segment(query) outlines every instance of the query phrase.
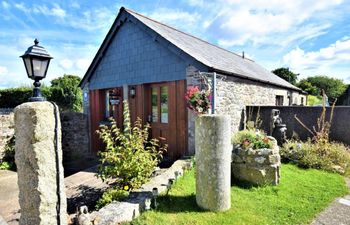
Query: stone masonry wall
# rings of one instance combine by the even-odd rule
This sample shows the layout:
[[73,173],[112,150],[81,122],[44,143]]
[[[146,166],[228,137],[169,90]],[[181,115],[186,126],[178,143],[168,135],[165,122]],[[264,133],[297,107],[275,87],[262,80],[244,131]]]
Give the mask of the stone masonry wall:
[[70,112],[61,112],[62,137],[63,163],[65,167],[65,173],[72,174],[70,173],[76,172],[90,165],[92,159],[93,162],[94,156],[90,153],[89,142],[89,134],[88,115],[82,113]]
[[13,136],[14,132],[14,116],[13,109],[6,109],[2,108],[1,110],[0,108],[0,159],[2,158],[5,148],[5,146],[8,140]]
[[[246,116],[245,106],[250,105],[255,106],[259,105],[264,106],[270,105],[271,106],[275,105],[276,95],[280,95],[284,97],[284,105],[288,105],[288,90],[274,86],[238,78],[234,77],[227,77],[223,80],[221,79],[217,79],[217,85],[216,108],[215,113],[220,114],[225,114],[231,116],[231,124],[232,132],[235,132],[244,127],[244,123]],[[299,98],[299,94],[296,92],[290,93],[293,98]]]
[[[90,152],[89,143],[89,138],[88,115],[82,113],[68,112],[64,112],[60,115],[62,127],[62,139],[63,161],[65,169],[65,174],[70,174],[91,165],[94,162],[95,158]],[[13,109],[0,109],[0,159],[4,150],[6,142],[9,138],[13,136],[14,132],[14,116]]]

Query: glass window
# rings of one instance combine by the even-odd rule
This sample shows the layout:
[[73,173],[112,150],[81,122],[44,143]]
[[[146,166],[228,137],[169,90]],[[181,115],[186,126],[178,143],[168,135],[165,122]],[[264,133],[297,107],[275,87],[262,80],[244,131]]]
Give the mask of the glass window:
[[277,106],[283,106],[283,100],[284,96],[280,95],[276,95],[275,104]]
[[161,123],[168,123],[168,87],[161,87],[160,91],[161,93]]
[[151,101],[152,117],[152,122],[158,122],[158,99],[157,88],[152,88],[151,91]]
[[105,100],[105,107],[106,105],[105,110],[105,117],[108,118],[110,117],[110,111],[109,96],[109,91],[110,90],[106,91],[105,98],[106,102]]

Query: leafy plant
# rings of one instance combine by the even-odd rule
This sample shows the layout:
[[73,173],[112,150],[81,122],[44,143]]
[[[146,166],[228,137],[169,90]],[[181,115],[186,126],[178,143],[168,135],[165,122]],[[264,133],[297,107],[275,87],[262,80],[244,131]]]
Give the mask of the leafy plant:
[[282,159],[293,162],[300,166],[304,167],[320,169],[336,172],[343,174],[350,174],[350,150],[342,143],[331,142],[329,138],[330,130],[332,122],[335,104],[335,100],[333,103],[330,114],[328,119],[326,118],[325,95],[323,92],[323,108],[321,113],[316,122],[316,126],[309,128],[295,115],[295,119],[312,135],[312,139],[309,139],[305,142],[291,140],[284,144],[280,152],[281,152]]
[[127,198],[129,194],[130,193],[126,190],[121,190],[117,188],[110,188],[103,193],[102,196],[97,202],[95,207],[97,210],[110,203],[115,200],[120,201]]
[[211,104],[210,97],[211,99],[210,92],[210,91],[203,90],[199,90],[198,86],[193,86],[189,87],[185,96],[185,97],[187,101],[187,107],[191,110],[197,114],[204,114],[208,113],[210,108],[211,108]]
[[82,110],[82,92],[78,85],[80,84],[81,78],[77,76],[73,75],[66,75],[66,74],[62,77],[60,77],[52,80],[51,83],[50,92],[51,90],[50,97],[49,95],[48,100],[53,101],[59,106],[62,111],[70,111],[81,112]]
[[1,160],[0,161],[0,169],[3,170],[16,170],[15,158],[15,136],[13,135],[6,143],[4,150],[4,154]]
[[284,161],[289,161],[294,163],[302,167],[306,168],[310,168],[321,169],[326,171],[335,172],[342,174],[350,174],[350,152],[348,148],[342,143],[330,142],[315,142],[309,139],[305,142],[303,142],[292,140],[287,141],[283,146],[280,151],[281,156]]
[[232,139],[232,143],[236,145],[241,145],[243,149],[254,149],[267,148],[271,148],[273,147],[273,143],[263,131],[259,130],[256,130],[258,131],[246,129],[248,130],[243,130],[238,132],[234,135]]
[[118,128],[115,121],[111,118],[111,126],[102,125],[97,132],[105,145],[105,149],[99,152],[100,163],[98,172],[98,176],[104,180],[110,180],[113,184],[115,191],[110,191],[110,194],[106,194],[105,200],[100,200],[101,203],[108,200],[112,196],[119,196],[118,192],[127,191],[139,188],[150,179],[150,177],[154,169],[162,158],[162,154],[166,151],[167,146],[160,146],[159,140],[155,139],[149,140],[149,133],[150,125],[146,124],[142,127],[142,122],[140,118],[137,119],[133,127],[131,126],[129,108],[127,101],[124,101],[124,110],[123,114],[124,118],[124,129],[122,130]]

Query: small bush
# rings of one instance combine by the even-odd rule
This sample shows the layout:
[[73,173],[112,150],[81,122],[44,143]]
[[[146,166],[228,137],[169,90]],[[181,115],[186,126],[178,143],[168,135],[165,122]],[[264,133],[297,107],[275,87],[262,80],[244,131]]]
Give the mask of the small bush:
[[97,210],[110,203],[113,201],[120,201],[125,199],[128,197],[129,193],[127,190],[122,190],[115,188],[111,188],[109,189],[103,193],[102,197],[98,200],[95,207]]
[[310,168],[321,169],[326,171],[335,172],[342,174],[350,174],[350,153],[348,148],[344,145],[340,143],[332,142],[314,142],[310,140],[303,142],[292,140],[285,142],[280,151],[281,156],[284,161],[289,161],[293,162],[299,166],[306,168]]
[[127,101],[124,101],[124,131],[118,128],[115,121],[111,118],[111,126],[100,126],[100,128],[97,132],[104,143],[106,147],[105,150],[99,152],[100,163],[98,176],[104,180],[110,180],[113,182],[114,188],[99,201],[99,207],[103,206],[102,203],[110,201],[110,199],[115,200],[114,198],[124,191],[128,191],[139,188],[150,179],[152,173],[159,162],[162,158],[162,154],[166,149],[166,147],[161,147],[158,139],[153,139],[149,140],[149,124],[142,126],[142,122],[139,117],[132,128],[130,121],[129,109]]
[[242,149],[247,149],[251,148],[254,149],[267,148],[271,148],[273,147],[273,143],[263,131],[259,130],[255,131],[256,130],[246,129],[248,130],[243,130],[238,132],[234,135],[232,139],[232,143],[236,145],[240,145],[244,148]]
[[0,169],[3,170],[11,170],[15,171],[16,169],[15,158],[15,136],[12,136],[7,142],[5,146],[5,149],[4,154],[1,160],[0,161]]

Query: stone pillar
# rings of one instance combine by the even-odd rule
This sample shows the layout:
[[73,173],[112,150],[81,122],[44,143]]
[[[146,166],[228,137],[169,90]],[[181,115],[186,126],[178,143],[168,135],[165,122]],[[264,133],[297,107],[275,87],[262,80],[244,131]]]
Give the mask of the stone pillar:
[[231,137],[230,117],[221,115],[206,115],[197,117],[195,125],[195,143],[196,175],[196,200],[198,205],[202,208],[212,211],[223,211],[228,210],[231,206],[231,156],[232,152]]
[[[61,133],[61,128],[59,114],[55,114],[55,106],[49,102],[29,102],[21,105],[15,108],[15,128],[16,140],[15,151],[16,149],[15,159],[17,167],[19,192],[19,201],[21,210],[21,214],[19,224],[24,225],[32,224],[39,225],[54,225],[58,224],[63,225],[67,224],[66,201],[62,162]],[[57,133],[54,131],[57,127]]]

